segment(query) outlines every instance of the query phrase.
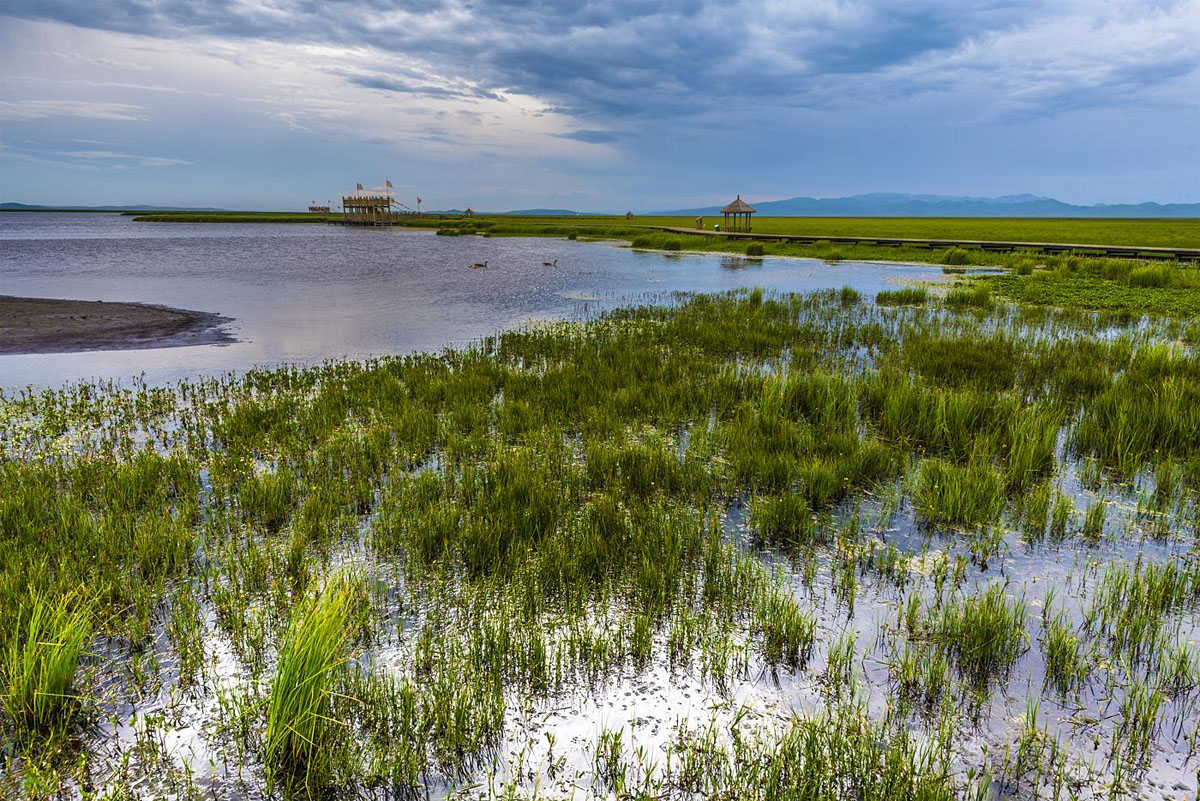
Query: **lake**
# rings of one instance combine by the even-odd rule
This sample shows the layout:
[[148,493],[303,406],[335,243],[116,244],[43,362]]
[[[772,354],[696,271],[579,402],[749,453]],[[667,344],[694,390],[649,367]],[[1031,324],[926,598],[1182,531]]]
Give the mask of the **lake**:
[[[54,354],[0,355],[0,387],[49,386],[85,379],[125,380],[140,375],[151,385],[284,363],[311,364],[338,358],[354,359],[463,345],[500,330],[541,319],[581,319],[620,305],[668,301],[674,292],[720,292],[753,285],[787,292],[852,286],[867,295],[904,280],[936,280],[942,276],[937,266],[769,258],[757,260],[718,254],[670,254],[635,251],[616,243],[537,238],[438,237],[433,231],[396,228],[363,229],[319,224],[214,224],[136,223],[129,217],[108,213],[0,213],[0,295],[145,302],[218,313],[234,319],[226,328],[238,341],[232,344]],[[487,260],[488,269],[470,269],[469,264]]]

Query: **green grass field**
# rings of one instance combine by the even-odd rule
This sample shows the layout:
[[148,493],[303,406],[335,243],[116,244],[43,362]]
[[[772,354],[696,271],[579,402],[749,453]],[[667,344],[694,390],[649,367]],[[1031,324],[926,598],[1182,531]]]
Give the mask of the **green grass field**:
[[[830,218],[762,217],[753,220],[753,230],[757,233],[821,236],[870,236],[925,239],[952,239],[994,241],[1019,241],[1082,244],[1136,245],[1151,247],[1200,247],[1200,219],[1056,219],[1034,218]],[[628,222],[624,217],[543,218],[498,216],[486,218],[502,224],[520,221],[528,224],[582,227],[586,224],[693,227],[696,219],[681,217],[636,217]],[[723,219],[719,217],[704,217],[704,227],[709,230]]]
[[[1190,219],[894,218],[822,218],[765,217],[754,220],[754,232],[816,236],[870,236],[925,239],[934,238],[993,241],[1019,241],[1082,244],[1135,245],[1149,247],[1200,247],[1200,220]],[[627,221],[623,216],[537,217],[502,215],[474,217],[475,222],[486,222],[512,233],[525,230],[534,235],[553,235],[560,231],[576,230],[585,235],[597,229],[637,229],[644,226],[694,227],[695,218],[675,217],[635,217]],[[135,215],[135,220],[150,222],[207,222],[321,223],[341,220],[340,215],[264,212],[222,212],[216,213],[165,212]],[[436,226],[453,218],[426,217],[412,224],[422,227]],[[706,217],[705,228],[710,230],[720,217]]]

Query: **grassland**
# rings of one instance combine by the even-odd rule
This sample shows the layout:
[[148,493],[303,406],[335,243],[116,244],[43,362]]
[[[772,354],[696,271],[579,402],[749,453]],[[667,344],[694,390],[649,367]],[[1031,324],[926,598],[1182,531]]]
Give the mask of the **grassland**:
[[[762,217],[754,220],[755,233],[837,237],[844,236],[870,236],[874,237],[1124,245],[1152,247],[1200,247],[1200,219],[1053,219],[1031,218],[852,218]],[[557,236],[573,230],[588,236],[609,236],[618,231],[624,236],[637,236],[647,226],[694,227],[695,218],[638,216],[628,221],[623,216],[533,217],[510,215],[480,215],[473,219],[510,235],[519,231]],[[164,212],[135,215],[136,220],[159,222],[337,222],[342,215],[259,212]],[[412,223],[435,227],[458,221],[433,217]],[[719,216],[706,218],[706,229],[720,221]]]
[[[893,238],[941,239],[1042,242],[1090,244],[1120,244],[1171,247],[1200,247],[1200,220],[1186,219],[933,218],[755,217],[753,224],[755,233],[815,236],[864,236]],[[501,224],[508,222],[532,225],[574,225],[590,223],[606,226],[638,225],[693,228],[695,218],[639,216],[627,222],[624,217],[534,218],[499,216],[487,218]],[[721,221],[721,217],[705,217],[706,229]]]
[[[996,302],[1006,284],[976,282],[941,297],[923,290],[867,299],[853,290],[775,297],[757,290],[617,311],[595,320],[506,332],[465,350],[246,373],[161,387],[85,383],[0,399],[0,728],[0,793],[6,797],[422,797],[803,799],[1154,796],[1166,780],[1195,796],[1200,692],[1200,365],[1194,320]],[[1095,280],[1190,300],[1191,273],[1088,275],[1084,265],[1014,271],[1012,281]]]

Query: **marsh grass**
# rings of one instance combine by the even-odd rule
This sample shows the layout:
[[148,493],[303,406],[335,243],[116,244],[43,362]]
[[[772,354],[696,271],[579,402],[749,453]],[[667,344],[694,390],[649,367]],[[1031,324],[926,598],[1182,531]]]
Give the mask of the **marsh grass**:
[[947,293],[943,300],[946,306],[953,308],[963,309],[967,308],[988,309],[992,307],[994,303],[989,287],[981,282],[973,285],[956,285]]
[[714,727],[702,731],[680,730],[671,748],[679,763],[671,784],[693,796],[748,799],[811,798],[950,799],[954,793],[946,762],[947,753],[941,742],[921,744],[901,731],[893,733],[869,721],[862,708],[852,705],[805,718],[796,718],[778,732],[762,732],[752,737],[738,737],[727,743],[720,740]]
[[4,647],[1,680],[4,694],[0,697],[4,710],[18,731],[41,738],[51,738],[65,734],[73,725],[82,706],[82,698],[76,687],[76,676],[93,634],[92,605],[76,595],[53,597],[36,592],[20,608],[15,626]]
[[350,579],[333,580],[321,593],[311,596],[298,606],[282,641],[276,671],[269,694],[263,758],[271,780],[294,786],[299,785],[310,791],[326,786],[332,781],[347,738],[346,724],[333,717],[334,704],[342,678],[341,673],[349,657],[348,648],[361,627],[362,603],[361,589]]
[[[979,713],[993,687],[1019,693],[1029,636],[1021,582],[1065,582],[1062,612],[1043,615],[1039,643],[1048,673],[1040,698],[1085,705],[1101,690],[1118,705],[1129,687],[1128,731],[1149,733],[1150,757],[1170,734],[1146,720],[1192,720],[1196,657],[1188,642],[1200,585],[1190,543],[1200,477],[1190,402],[1197,366],[1186,323],[1006,306],[877,305],[846,289],[793,297],[756,289],[616,311],[585,323],[523,328],[441,353],[265,370],[160,388],[84,385],[0,396],[0,532],[0,640],[22,653],[31,598],[85,597],[108,650],[94,659],[108,680],[101,703],[137,710],[159,690],[200,709],[215,754],[229,765],[213,791],[262,794],[259,760],[280,793],[418,795],[494,781],[531,710],[570,708],[582,696],[604,699],[620,681],[653,688],[663,675],[696,682],[719,707],[755,682],[770,718],[790,692],[818,694],[824,713],[757,733],[748,713],[714,736],[692,728],[656,771],[629,738],[600,771],[582,750],[584,793],[757,797],[796,791],[883,797],[963,796],[991,769],[1021,789],[1064,764],[1035,715],[1018,731],[953,714],[964,704]],[[10,768],[11,786],[68,787],[78,768],[61,760]],[[1141,745],[1077,781],[1089,793],[1145,768]],[[62,725],[92,774],[121,769],[95,748],[92,730]],[[1107,499],[1106,541],[1095,548],[1068,538],[1098,513],[1084,511]],[[4,754],[28,754],[37,740],[4,714]],[[884,681],[896,692],[885,719],[856,705]],[[1061,729],[1070,757],[1096,750],[1090,728]],[[1005,758],[962,743],[1016,741],[1020,777]],[[144,775],[167,774],[159,748],[131,751]],[[513,796],[542,792],[532,777],[502,790]],[[1063,262],[1053,272],[1078,277],[1089,265]]]
[[988,465],[974,464],[961,467],[939,459],[929,459],[922,463],[918,474],[915,495],[915,503],[921,517],[930,524],[945,524],[969,526],[979,526],[995,520],[1003,507],[1004,487],[1002,479]]
[[972,263],[971,254],[965,249],[958,247],[952,247],[945,250],[941,255],[940,262],[945,265],[967,265]]
[[778,543],[794,548],[809,545],[821,540],[824,536],[814,521],[813,514],[801,494],[788,492],[778,496],[757,498],[751,503],[751,520],[765,542]]
[[1084,645],[1083,640],[1074,633],[1064,611],[1051,615],[1048,611],[1052,600],[1048,598],[1044,607],[1042,643],[1046,666],[1046,681],[1052,685],[1061,696],[1077,691],[1092,671],[1093,658]]
[[951,670],[945,652],[939,648],[906,642],[900,655],[893,655],[889,661],[889,671],[902,696],[928,714],[945,699],[950,687]]
[[916,305],[924,304],[928,299],[928,291],[922,287],[906,287],[898,290],[882,290],[876,293],[875,302],[880,305],[891,306]]
[[927,614],[923,626],[924,635],[946,650],[953,664],[973,687],[982,688],[989,682],[1005,675],[1028,645],[1028,635],[1026,629],[1027,607],[1023,598],[1009,601],[1004,583],[994,583],[977,595],[959,598],[937,606]]

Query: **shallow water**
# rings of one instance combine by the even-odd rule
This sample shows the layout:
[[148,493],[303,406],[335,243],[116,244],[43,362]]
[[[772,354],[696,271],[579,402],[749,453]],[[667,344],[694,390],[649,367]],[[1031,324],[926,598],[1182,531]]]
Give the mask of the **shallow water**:
[[[910,557],[897,578],[855,562],[855,601],[838,595],[841,544],[814,548],[812,577],[783,553],[757,549],[740,497],[726,509],[724,534],[780,571],[817,620],[816,646],[808,665],[796,671],[769,671],[752,656],[721,690],[692,667],[674,671],[664,661],[660,633],[653,663],[641,669],[621,664],[597,684],[571,683],[560,693],[509,693],[502,739],[486,761],[456,783],[481,787],[494,779],[556,798],[595,792],[593,745],[603,730],[617,730],[661,769],[676,727],[786,725],[790,715],[834,708],[851,689],[823,678],[838,638],[853,632],[852,688],[874,720],[889,718],[898,693],[889,662],[907,643],[898,626],[899,605],[908,592],[932,599],[932,563],[963,557],[962,593],[973,596],[994,582],[1005,582],[1007,597],[1028,602],[1026,647],[1009,669],[993,677],[976,707],[966,704],[959,685],[931,711],[915,708],[896,717],[918,738],[929,738],[943,715],[955,723],[953,769],[961,786],[971,785],[970,771],[987,766],[1000,776],[984,797],[1029,798],[1031,785],[1007,781],[1009,756],[1027,728],[1031,699],[1034,725],[1063,747],[1069,787],[1081,797],[1104,797],[1115,771],[1112,754],[1123,737],[1121,703],[1130,684],[1121,665],[1100,664],[1078,693],[1060,694],[1047,687],[1041,611],[1051,596],[1076,629],[1096,595],[1100,575],[1107,565],[1195,558],[1194,500],[1167,514],[1166,536],[1139,510],[1143,484],[1112,484],[1090,488],[1080,463],[1070,458],[1063,434],[1054,486],[1072,499],[1071,536],[1062,541],[1024,537],[1014,508],[985,532],[919,525],[912,503],[911,477],[854,497],[836,515],[838,525],[859,519],[864,541],[892,547]],[[144,370],[150,383],[283,361],[302,362],[458,345],[507,326],[538,318],[576,318],[630,302],[669,299],[673,290],[712,291],[751,285],[798,291],[853,285],[867,295],[903,279],[932,280],[942,275],[936,267],[636,253],[610,244],[559,240],[450,238],[403,230],[351,231],[326,226],[150,225],[104,215],[1,215],[0,292],[148,300],[236,316],[234,346],[0,358],[0,383],[55,383],[87,376],[123,378]],[[198,787],[220,799],[259,799],[261,766],[254,753],[237,754],[214,721],[222,716],[220,695],[261,681],[238,658],[208,601],[202,600],[203,647],[208,667],[201,691],[180,689],[164,616],[156,625],[148,691],[132,690],[131,658],[115,649],[100,684],[111,689],[94,746],[108,766],[150,742],[185,768]],[[1132,798],[1196,798],[1196,694],[1165,699],[1145,763],[1129,786]],[[370,519],[325,559],[326,570],[352,564],[380,586],[397,618],[361,658],[396,675],[406,675],[420,610],[393,600],[406,597],[399,567],[365,545]],[[1170,614],[1163,629],[1175,642],[1195,647],[1200,618],[1193,607]],[[1105,537],[1093,544],[1075,536],[1085,508],[1106,503]],[[1019,335],[1045,338],[1073,332],[1029,325]],[[428,795],[439,798],[456,789],[432,777]],[[996,534],[987,560],[975,561],[975,547]],[[486,257],[493,267],[472,271],[465,265]],[[847,355],[850,365],[870,361],[863,352]],[[144,788],[155,789],[162,777],[149,774]],[[688,450],[685,430],[676,448],[681,457]],[[1091,335],[1110,338],[1119,331],[1100,328]],[[541,266],[557,257],[557,270]]]
[[[217,313],[234,319],[226,328],[239,341],[233,344],[100,352],[0,356],[0,387],[51,386],[82,379],[127,379],[141,374],[149,385],[282,363],[315,364],[325,360],[433,350],[465,343],[533,319],[581,318],[607,308],[662,298],[672,292],[711,292],[753,286],[792,292],[851,286],[869,295],[902,280],[934,280],[943,276],[939,267],[794,259],[747,259],[721,254],[668,254],[634,251],[608,243],[536,238],[437,237],[433,231],[392,228],[366,229],[314,224],[211,224],[139,223],[118,214],[0,213],[0,294],[92,300],[148,302]],[[485,260],[488,269],[470,269],[468,265]],[[558,267],[542,266],[557,258]]]

